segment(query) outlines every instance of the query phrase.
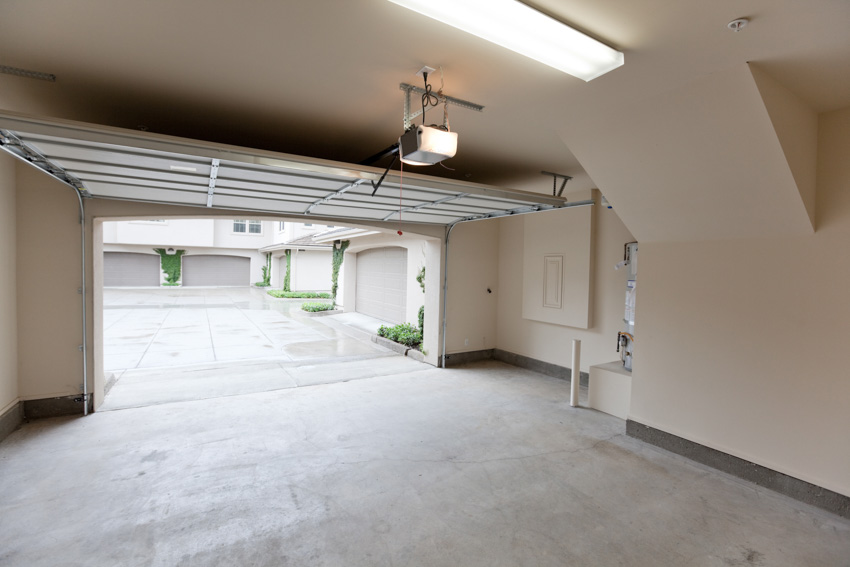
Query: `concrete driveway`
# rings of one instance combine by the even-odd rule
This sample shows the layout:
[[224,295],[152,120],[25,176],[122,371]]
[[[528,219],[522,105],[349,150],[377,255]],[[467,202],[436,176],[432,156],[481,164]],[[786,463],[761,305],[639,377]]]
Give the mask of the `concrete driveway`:
[[340,381],[422,369],[421,365],[371,342],[370,338],[382,321],[354,313],[317,317],[309,317],[299,308],[302,301],[271,298],[262,289],[241,288],[114,289],[104,289],[104,354],[108,393],[101,409],[114,409],[241,394]]

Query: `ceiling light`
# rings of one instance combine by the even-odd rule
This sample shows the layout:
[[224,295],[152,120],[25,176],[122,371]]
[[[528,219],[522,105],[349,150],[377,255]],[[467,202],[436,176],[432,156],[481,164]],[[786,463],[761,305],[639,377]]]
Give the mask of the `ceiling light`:
[[176,171],[193,172],[197,172],[197,168],[189,166],[172,165],[171,164],[170,169]]
[[516,0],[389,0],[392,2],[477,36],[588,82],[624,64],[624,54]]
[[404,133],[399,139],[399,153],[402,162],[411,165],[433,165],[454,156],[457,150],[457,133],[444,130],[434,127],[420,125]]

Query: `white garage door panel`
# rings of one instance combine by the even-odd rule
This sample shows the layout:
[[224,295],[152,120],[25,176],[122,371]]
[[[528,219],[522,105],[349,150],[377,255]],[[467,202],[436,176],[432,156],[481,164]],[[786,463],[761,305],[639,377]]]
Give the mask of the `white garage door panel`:
[[407,276],[407,250],[399,247],[388,247],[364,251],[357,254],[357,269],[355,311],[393,323],[405,323]]
[[183,256],[183,271],[182,282],[184,286],[250,286],[250,258],[220,255]]
[[[204,205],[211,208],[267,212],[296,213],[308,217],[316,215],[349,220],[399,220],[443,226],[464,219],[488,218],[564,207],[590,205],[592,200],[568,203],[563,198],[405,172],[403,196],[398,200],[402,184],[401,173],[388,171],[379,191],[374,195],[373,183],[385,176],[383,169],[225,145],[89,124],[30,117],[0,112],[0,148],[64,181],[87,196],[145,202]],[[217,167],[216,185],[210,190],[210,174],[214,163]]]
[[160,255],[116,252],[104,252],[104,287],[149,286],[160,286]]

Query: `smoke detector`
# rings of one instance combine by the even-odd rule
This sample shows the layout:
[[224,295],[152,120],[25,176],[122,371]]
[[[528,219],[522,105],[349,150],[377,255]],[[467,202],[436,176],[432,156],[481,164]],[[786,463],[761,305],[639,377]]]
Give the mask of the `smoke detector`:
[[748,25],[749,21],[747,18],[739,18],[728,23],[727,28],[735,32],[739,31]]

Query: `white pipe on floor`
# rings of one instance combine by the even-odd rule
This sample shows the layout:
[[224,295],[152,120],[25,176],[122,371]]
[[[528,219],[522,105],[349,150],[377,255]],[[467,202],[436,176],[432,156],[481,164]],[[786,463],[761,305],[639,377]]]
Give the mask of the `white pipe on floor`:
[[570,404],[573,408],[579,406],[580,370],[581,340],[572,340],[572,355],[571,378],[571,389]]

